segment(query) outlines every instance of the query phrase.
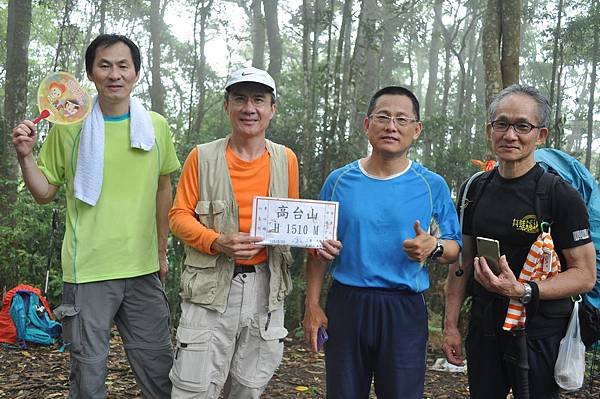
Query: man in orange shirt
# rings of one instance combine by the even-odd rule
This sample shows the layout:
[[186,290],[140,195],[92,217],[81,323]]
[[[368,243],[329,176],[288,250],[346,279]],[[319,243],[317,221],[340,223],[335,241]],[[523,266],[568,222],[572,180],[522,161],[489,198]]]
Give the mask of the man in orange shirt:
[[177,332],[177,346],[174,364],[170,374],[173,385],[172,398],[218,398],[222,389],[224,398],[259,398],[282,359],[283,339],[288,333],[283,324],[284,317],[283,300],[292,287],[289,269],[293,260],[288,246],[260,246],[261,237],[250,236],[253,197],[264,196],[299,198],[297,158],[291,150],[264,138],[266,130],[276,111],[276,84],[267,72],[254,68],[244,68],[231,74],[225,86],[224,110],[228,114],[232,130],[227,137],[197,146],[187,156],[179,182],[174,205],[169,214],[170,227],[174,234],[186,243],[185,268],[181,277],[182,314]]

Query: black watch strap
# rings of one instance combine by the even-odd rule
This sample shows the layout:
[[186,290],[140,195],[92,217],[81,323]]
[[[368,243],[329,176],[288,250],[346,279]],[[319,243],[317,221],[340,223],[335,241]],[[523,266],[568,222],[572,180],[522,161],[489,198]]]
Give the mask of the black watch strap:
[[442,256],[444,252],[444,248],[442,240],[438,239],[437,238],[437,243],[435,248],[429,256],[429,258],[434,260]]

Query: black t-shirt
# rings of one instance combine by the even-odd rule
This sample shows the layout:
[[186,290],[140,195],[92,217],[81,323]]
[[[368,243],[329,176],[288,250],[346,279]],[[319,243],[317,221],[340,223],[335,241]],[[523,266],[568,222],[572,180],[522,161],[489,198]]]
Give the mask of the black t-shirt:
[[[524,175],[513,179],[504,179],[496,170],[483,190],[476,204],[471,203],[465,209],[463,225],[463,233],[474,237],[479,236],[496,239],[500,242],[500,253],[505,255],[514,274],[518,277],[531,246],[540,233],[535,207],[537,181],[545,171],[537,165]],[[579,193],[562,179],[554,185],[551,195],[552,220],[551,233],[555,248],[561,262],[561,270],[565,271],[568,267],[560,249],[572,248],[591,242],[587,209]],[[562,320],[553,323],[560,331],[570,315],[571,301],[557,300],[559,301],[540,301],[540,315]],[[493,298],[500,302],[497,307],[505,310],[501,317],[495,317],[495,324],[501,325],[504,319],[508,299],[490,293],[475,281],[473,288],[474,301],[488,302]],[[541,320],[532,320],[528,319],[527,328],[531,335],[539,327],[551,327]],[[468,198],[472,199],[478,183],[474,182],[470,188]]]

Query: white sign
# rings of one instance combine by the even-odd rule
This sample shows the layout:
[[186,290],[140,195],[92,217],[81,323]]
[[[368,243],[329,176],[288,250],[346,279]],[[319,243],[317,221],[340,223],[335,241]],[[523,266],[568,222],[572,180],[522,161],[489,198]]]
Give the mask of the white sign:
[[322,241],[328,239],[336,239],[337,235],[338,202],[282,198],[264,197],[256,196],[253,201],[252,223],[250,235],[264,238],[259,244],[272,245],[285,245],[308,248],[322,248]]

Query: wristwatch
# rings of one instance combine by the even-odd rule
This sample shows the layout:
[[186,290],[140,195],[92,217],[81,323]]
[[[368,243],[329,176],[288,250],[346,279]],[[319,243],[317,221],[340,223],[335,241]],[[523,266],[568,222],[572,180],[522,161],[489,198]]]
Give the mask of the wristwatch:
[[442,256],[444,252],[444,247],[442,241],[443,240],[437,239],[437,243],[435,248],[431,253],[428,258],[434,260]]
[[529,283],[523,283],[524,290],[524,294],[523,295],[520,299],[520,302],[523,304],[528,304],[530,301],[531,303],[532,295],[532,289]]

